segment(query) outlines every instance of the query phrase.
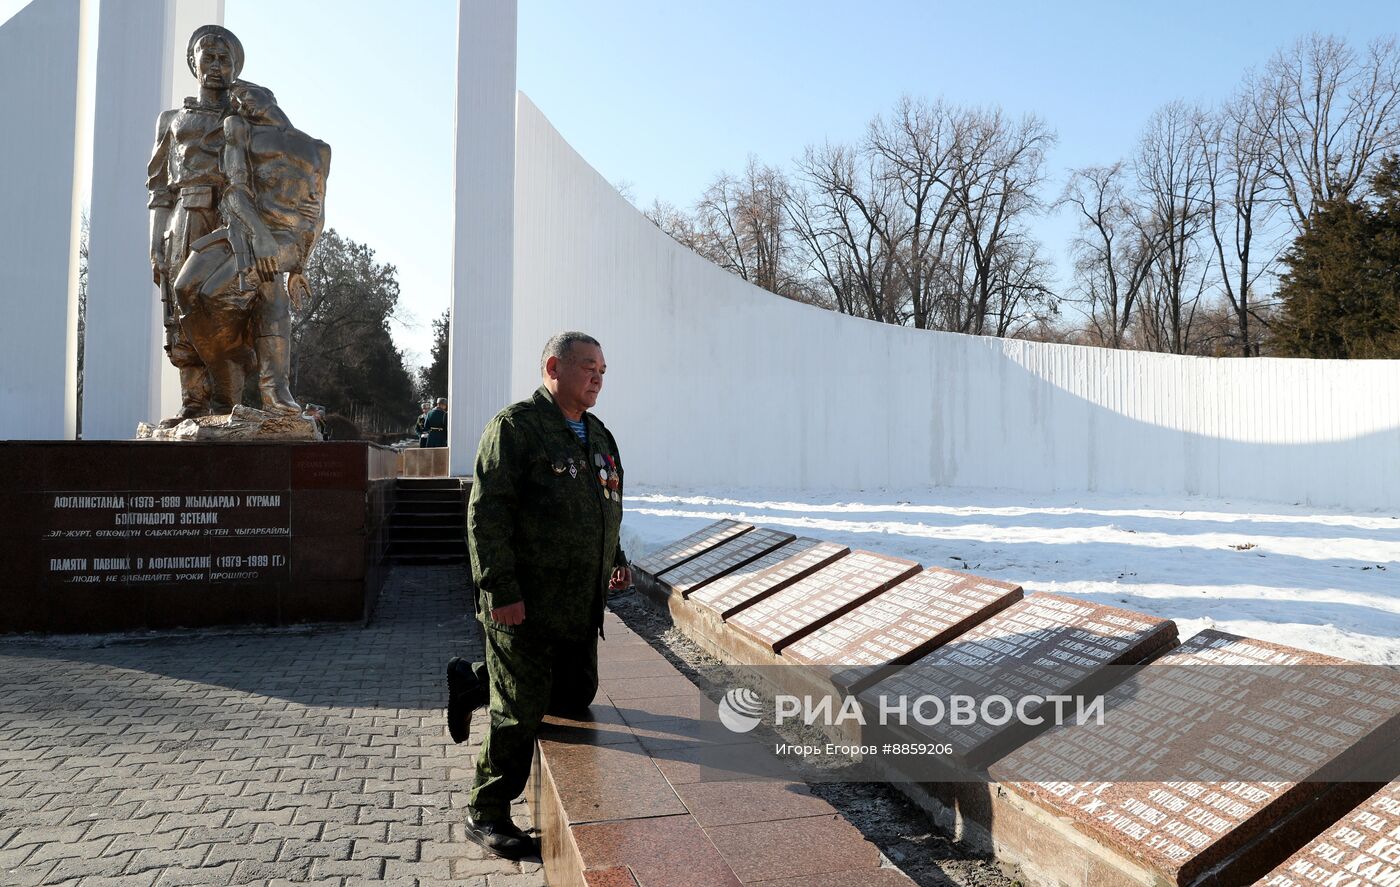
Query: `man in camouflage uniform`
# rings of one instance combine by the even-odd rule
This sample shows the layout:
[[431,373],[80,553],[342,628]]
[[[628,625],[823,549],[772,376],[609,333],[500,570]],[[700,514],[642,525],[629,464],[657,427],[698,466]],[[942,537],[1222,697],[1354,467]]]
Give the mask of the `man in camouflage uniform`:
[[489,686],[489,728],[478,757],[467,817],[468,838],[499,855],[514,859],[537,851],[539,846],[510,821],[508,806],[525,788],[539,726],[545,714],[576,714],[588,708],[597,690],[597,640],[601,637],[606,589],[630,586],[631,576],[618,541],[622,514],[622,467],[615,440],[600,420],[587,411],[596,404],[606,367],[599,342],[583,333],[567,332],[552,337],[541,359],[543,383],[530,399],[508,406],[488,424],[479,443],[468,512],[468,540],[486,651],[485,667],[456,660],[449,666],[450,724],[454,737],[465,737],[473,691],[480,701],[482,678]]

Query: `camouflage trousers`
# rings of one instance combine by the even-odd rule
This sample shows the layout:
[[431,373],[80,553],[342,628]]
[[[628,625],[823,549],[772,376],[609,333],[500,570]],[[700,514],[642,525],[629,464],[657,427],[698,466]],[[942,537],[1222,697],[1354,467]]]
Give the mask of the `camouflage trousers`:
[[583,711],[592,701],[598,689],[597,642],[596,634],[585,640],[565,640],[521,631],[503,630],[488,621],[484,628],[486,664],[490,688],[488,731],[477,759],[474,784],[468,803],[474,818],[495,822],[507,817],[510,803],[523,793],[531,768],[537,732],[545,714],[569,715]]

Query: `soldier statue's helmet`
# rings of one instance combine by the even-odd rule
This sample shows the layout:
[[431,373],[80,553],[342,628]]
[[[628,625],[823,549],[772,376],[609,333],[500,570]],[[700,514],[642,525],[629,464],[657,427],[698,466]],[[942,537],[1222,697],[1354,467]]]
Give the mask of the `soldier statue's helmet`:
[[217,39],[225,44],[232,58],[233,66],[232,80],[236,80],[243,67],[244,61],[244,50],[240,41],[232,32],[220,25],[203,25],[196,29],[191,36],[187,46],[187,63],[191,73],[198,77],[196,62],[196,54],[201,41],[207,38]]

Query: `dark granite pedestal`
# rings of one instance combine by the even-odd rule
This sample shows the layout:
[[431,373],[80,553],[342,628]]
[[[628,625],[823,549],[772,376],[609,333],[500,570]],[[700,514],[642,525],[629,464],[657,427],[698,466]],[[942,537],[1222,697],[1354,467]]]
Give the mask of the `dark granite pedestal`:
[[197,443],[84,441],[75,442],[0,442],[0,632],[105,632],[244,624],[282,625],[308,622],[365,620],[371,611],[384,578],[385,520],[391,509],[398,458],[392,450],[363,442]]

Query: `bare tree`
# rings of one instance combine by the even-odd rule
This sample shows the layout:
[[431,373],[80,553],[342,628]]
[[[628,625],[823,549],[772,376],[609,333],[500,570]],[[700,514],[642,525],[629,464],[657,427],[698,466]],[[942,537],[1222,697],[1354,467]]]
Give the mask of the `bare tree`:
[[1275,267],[1282,247],[1274,223],[1281,205],[1270,196],[1274,168],[1271,135],[1279,126],[1280,110],[1275,93],[1248,77],[1236,96],[1210,117],[1201,119],[1200,137],[1207,174],[1209,226],[1222,291],[1235,321],[1235,353],[1245,356],[1258,355],[1264,327],[1259,284]]
[[1116,348],[1125,347],[1137,302],[1155,266],[1160,239],[1139,208],[1126,193],[1126,171],[1122,161],[1108,166],[1087,167],[1073,172],[1059,203],[1073,207],[1078,217],[1079,233],[1071,243],[1077,286],[1088,309],[1091,343]]
[[1350,196],[1369,181],[1381,156],[1400,147],[1400,55],[1394,37],[1374,41],[1359,55],[1343,39],[1314,33],[1277,52],[1268,65],[1265,83],[1278,110],[1271,135],[1274,182],[1299,231],[1320,201]]
[[751,155],[742,176],[722,174],[709,186],[696,207],[696,232],[702,254],[744,279],[773,292],[785,295],[792,291],[790,247],[785,212],[790,190],[787,178],[780,170],[760,163]]
[[684,211],[670,203],[655,199],[650,207],[643,211],[643,215],[665,233],[684,246],[700,253],[700,236],[697,232],[694,219]]
[[1041,209],[1037,194],[1043,176],[1044,153],[1055,137],[1037,117],[1011,122],[999,111],[968,109],[904,98],[889,117],[876,116],[861,145],[809,148],[801,164],[800,189],[789,202],[789,218],[813,274],[822,281],[839,309],[886,322],[972,333],[1006,335],[1032,321],[1054,314],[1056,299],[1046,284],[1048,269],[1027,229],[1028,218]]
[[1203,114],[1199,109],[1178,101],[1162,107],[1150,119],[1141,139],[1136,165],[1139,192],[1148,225],[1160,240],[1148,286],[1142,291],[1146,304],[1140,315],[1145,343],[1150,349],[1180,354],[1190,353],[1192,321],[1207,283],[1202,238],[1210,218],[1209,178],[1201,138]]
[[889,223],[878,231],[900,280],[902,294],[907,296],[907,312],[914,328],[929,328],[933,319],[934,289],[950,238],[954,236],[956,206],[952,187],[958,159],[958,112],[940,101],[931,105],[905,97],[900,100],[891,119],[877,116],[868,127],[865,151],[884,184],[886,192],[894,198],[891,211],[883,216]]
[[[968,112],[962,116],[958,141],[959,151],[950,190],[958,219],[956,236],[966,247],[963,297],[941,327],[967,333],[1003,335],[1020,318],[1004,313],[1004,309],[1021,305],[1024,300],[1043,302],[1051,295],[1042,275],[1035,280],[1029,271],[1044,269],[1025,227],[1030,217],[1042,208],[1037,193],[1044,176],[1045,152],[1057,138],[1041,119],[1032,115],[1013,123],[998,110]],[[1027,264],[1024,268],[1014,267],[1018,261]]]
[[887,323],[902,323],[902,297],[892,244],[898,200],[891,190],[892,180],[868,156],[846,146],[826,144],[820,148],[808,147],[798,167],[803,190],[789,196],[788,218],[806,257],[808,268],[826,284],[838,311]]

